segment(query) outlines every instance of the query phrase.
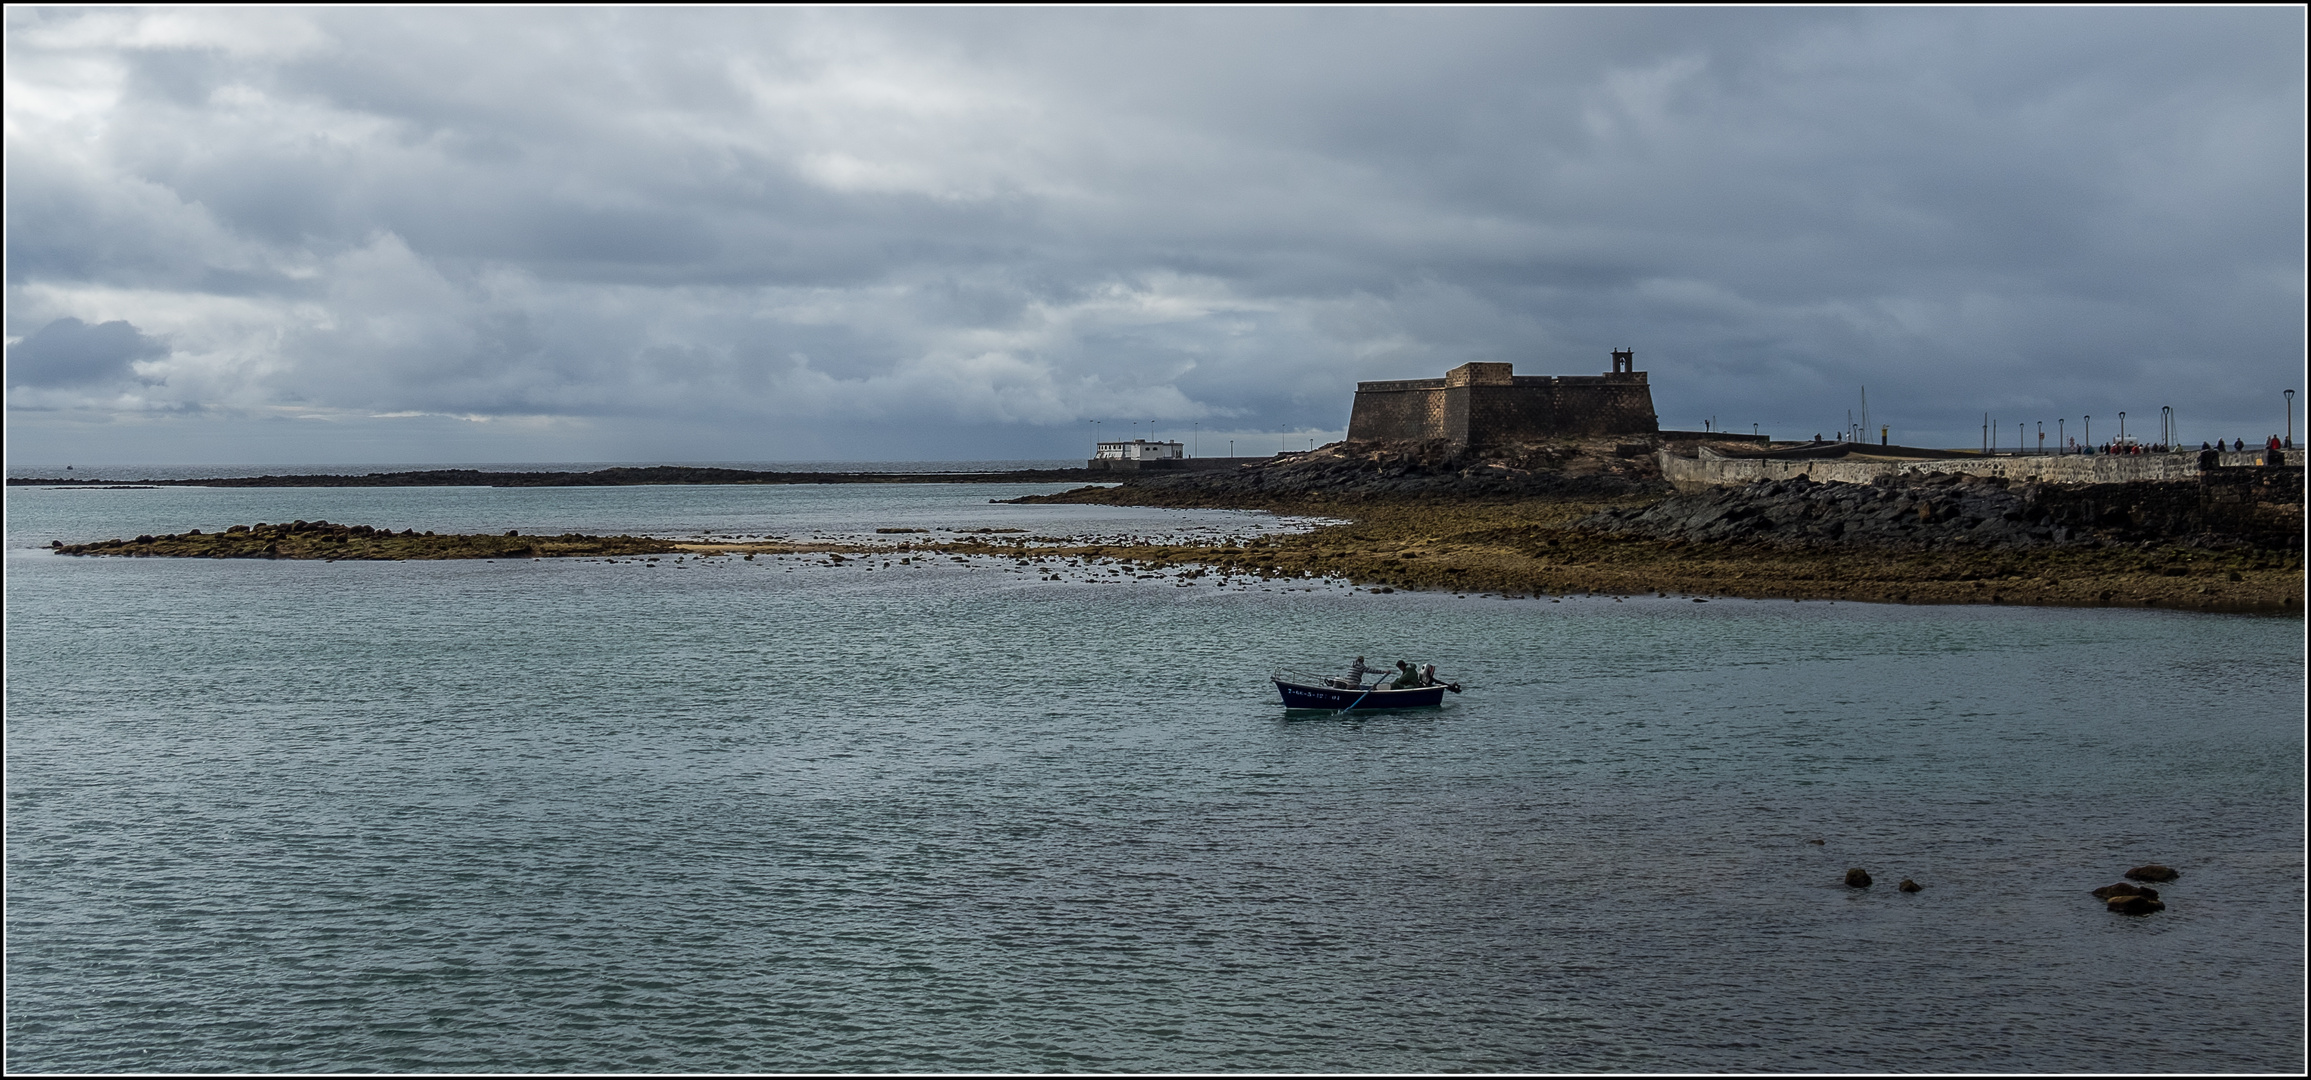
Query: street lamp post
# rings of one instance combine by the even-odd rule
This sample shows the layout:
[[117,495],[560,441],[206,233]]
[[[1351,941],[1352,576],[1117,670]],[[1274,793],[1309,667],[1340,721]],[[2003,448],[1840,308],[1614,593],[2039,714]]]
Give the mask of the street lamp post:
[[2083,414],[2082,418],[2084,429],[2082,438],[2086,445],[2087,452],[2091,454],[2093,450],[2091,439],[2091,414]]
[[2162,426],[2161,445],[2170,451],[2174,448],[2176,441],[2171,406],[2161,406],[2161,412]]
[[2118,421],[2119,425],[2118,440],[2122,444],[2125,438],[2124,422],[2126,414],[2123,410],[2118,412]]
[[2066,418],[2058,418],[2058,435],[2057,442],[2058,454],[2067,453],[2067,445],[2064,434]]
[[2286,441],[2284,445],[2291,449],[2292,445],[2292,399],[2295,394],[2294,390],[2290,389],[2283,392],[2286,400]]

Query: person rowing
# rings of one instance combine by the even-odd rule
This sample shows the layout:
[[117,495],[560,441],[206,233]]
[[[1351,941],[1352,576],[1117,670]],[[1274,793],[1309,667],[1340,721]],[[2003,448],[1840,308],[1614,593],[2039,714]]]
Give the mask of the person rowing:
[[1365,676],[1387,673],[1388,669],[1371,667],[1367,665],[1365,656],[1357,655],[1346,678],[1327,680],[1337,688],[1350,689],[1363,689]]

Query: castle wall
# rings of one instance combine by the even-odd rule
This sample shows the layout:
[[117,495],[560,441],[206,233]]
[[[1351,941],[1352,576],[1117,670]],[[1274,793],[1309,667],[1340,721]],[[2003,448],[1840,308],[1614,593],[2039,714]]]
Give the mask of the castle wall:
[[1660,429],[1645,373],[1639,372],[1621,375],[1555,377],[1555,429],[1571,434],[1653,433]]
[[1417,441],[1446,438],[1445,379],[1433,379],[1363,382],[1358,385],[1347,436],[1350,441]]
[[1645,373],[1633,372],[1594,376],[1514,376],[1509,364],[1471,363],[1455,369],[1442,379],[1359,382],[1348,432],[1349,440],[1446,440],[1465,445],[1539,441],[1566,436],[1649,433],[1659,430]]

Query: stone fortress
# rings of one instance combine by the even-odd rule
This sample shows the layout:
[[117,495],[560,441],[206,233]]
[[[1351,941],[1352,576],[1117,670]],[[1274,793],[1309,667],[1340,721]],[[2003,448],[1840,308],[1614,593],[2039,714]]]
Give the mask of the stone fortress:
[[1459,446],[1484,446],[1543,441],[1562,437],[1658,433],[1659,429],[1646,372],[1635,370],[1633,350],[1612,351],[1613,371],[1596,376],[1518,376],[1510,363],[1471,362],[1452,369],[1442,378],[1358,382],[1346,438],[1351,442],[1445,440]]
[[1611,372],[1594,376],[1519,376],[1508,362],[1467,362],[1439,378],[1358,382],[1346,437],[1349,442],[1443,442],[1463,450],[1606,436],[1633,437],[1615,450],[1622,456],[1649,454],[1658,458],[1664,480],[1684,491],[1797,478],[1867,484],[1881,478],[1946,473],[2001,477],[2011,482],[2078,485],[2152,481],[2186,481],[2241,467],[2302,469],[2305,452],[2300,449],[2132,454],[1996,454],[1845,442],[1772,443],[1769,436],[1715,431],[1670,431],[1660,428],[1646,372],[1635,370],[1633,350],[1614,349]]

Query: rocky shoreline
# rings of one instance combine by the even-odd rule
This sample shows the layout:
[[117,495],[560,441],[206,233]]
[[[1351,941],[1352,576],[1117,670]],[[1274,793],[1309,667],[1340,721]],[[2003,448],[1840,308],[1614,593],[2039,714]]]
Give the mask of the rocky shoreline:
[[[1802,478],[1669,497],[1648,506],[1607,511],[1580,523],[1598,532],[1694,542],[1753,541],[1782,546],[1858,545],[1921,550],[2139,546],[2148,543],[2208,550],[2283,549],[2302,534],[2303,522],[2299,473],[2241,469],[2200,482],[2140,482],[2063,487],[2012,483],[2001,477],[1941,474],[1869,484],[1818,483]],[[2291,479],[2296,501],[2286,501]]]
[[1404,500],[1605,499],[1634,495],[1667,495],[1672,489],[1662,480],[1652,441],[1597,440],[1510,447],[1480,454],[1440,441],[1379,444],[1338,443],[1220,471],[1122,474],[1121,489],[1140,504],[1213,508],[1271,508],[1280,502],[1320,499],[1330,502],[1380,502]]
[[2303,609],[2302,469],[2226,470],[2197,482],[2142,482],[2073,488],[2012,484],[1992,478],[1931,475],[1903,485],[1789,481],[1675,496],[1661,480],[1651,446],[1598,441],[1474,454],[1433,444],[1383,446],[1340,444],[1223,474],[1178,474],[1013,501],[1259,508],[1350,519],[1352,524],[1277,540],[1249,564],[1271,573],[1340,575],[1382,587],[1526,595],[1643,594],[1898,602],[2174,607],[2209,611],[2299,613]]
[[1171,544],[1036,537],[894,537],[891,543],[810,543],[673,540],[644,537],[443,535],[313,521],[53,546],[72,555],[324,559],[445,559],[702,554],[919,552],[1098,562],[1145,575],[1338,579],[1379,591],[1418,589],[1537,598],[1589,594],[1953,603],[2163,607],[2226,612],[2301,613],[2304,602],[2301,471],[2226,470],[2216,481],[2062,487],[1932,475],[1904,485],[1780,482],[1676,496],[1660,480],[1651,448],[1599,442],[1472,456],[1438,446],[1333,446],[1225,472],[1139,474],[1123,482],[1011,502],[1247,508],[1342,519],[1346,523],[1246,542]]

